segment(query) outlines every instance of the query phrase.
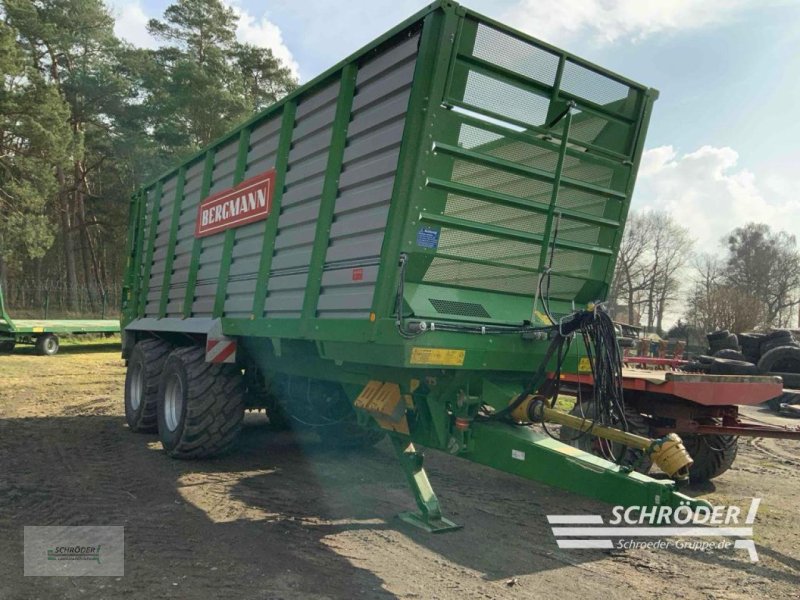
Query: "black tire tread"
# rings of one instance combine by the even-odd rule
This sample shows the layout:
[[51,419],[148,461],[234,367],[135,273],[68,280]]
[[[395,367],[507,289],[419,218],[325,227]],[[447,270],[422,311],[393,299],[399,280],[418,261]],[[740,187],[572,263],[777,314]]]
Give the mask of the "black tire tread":
[[[775,372],[800,373],[800,347],[792,345],[786,345],[775,347],[763,354],[758,364],[760,369],[765,372]],[[776,368],[777,365],[787,360],[793,365],[788,369],[784,367]]]
[[691,483],[704,483],[719,476],[730,469],[735,460],[738,450],[738,437],[731,441],[731,436],[713,435],[681,435],[684,445],[694,461],[689,470],[689,479]]
[[194,346],[175,349],[167,360],[181,360],[186,371],[188,386],[186,390],[186,416],[180,438],[175,447],[167,451],[170,456],[183,459],[198,459],[221,455],[230,450],[237,438],[242,426],[244,414],[244,387],[240,371],[234,365],[205,362],[205,352],[203,348]]
[[[130,429],[135,432],[150,433],[157,431],[157,402],[160,379],[164,364],[172,349],[170,343],[157,339],[148,339],[138,342],[134,349],[134,353],[138,349],[143,355],[145,368],[144,377],[145,386],[142,401],[144,405],[138,423],[133,423],[126,417]],[[127,394],[128,381],[126,377],[125,389]]]
[[[35,353],[40,356],[51,356],[57,354],[59,349],[59,342],[58,337],[54,334],[50,333],[46,333],[37,337],[35,343]],[[46,341],[52,338],[55,339],[56,346],[55,349],[52,353],[48,353],[46,349]]]

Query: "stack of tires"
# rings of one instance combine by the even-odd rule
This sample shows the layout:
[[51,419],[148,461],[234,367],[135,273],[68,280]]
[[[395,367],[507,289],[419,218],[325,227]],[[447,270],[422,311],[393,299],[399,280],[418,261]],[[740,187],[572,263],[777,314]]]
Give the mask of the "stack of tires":
[[[780,329],[765,333],[750,333],[732,334],[727,329],[708,333],[709,355],[701,355],[681,368],[687,372],[720,375],[776,375],[782,377],[785,389],[800,390],[800,343],[794,339],[791,330]],[[780,396],[770,400],[766,404],[775,411],[781,410],[781,404],[793,404],[800,403],[800,392],[786,392]]]
[[[795,389],[800,389],[800,344],[793,337],[789,330],[775,330],[764,336],[761,341],[758,366],[765,373],[779,375],[784,380],[784,388]],[[767,405],[775,411],[779,411],[782,404],[793,404],[800,401],[800,396],[796,393],[788,392],[768,401]]]
[[[738,336],[724,329],[707,334],[709,349],[708,355],[701,355],[682,369],[689,372],[704,373],[718,375],[757,375],[762,374],[755,361],[749,359],[744,353]],[[749,338],[746,343],[750,344]]]

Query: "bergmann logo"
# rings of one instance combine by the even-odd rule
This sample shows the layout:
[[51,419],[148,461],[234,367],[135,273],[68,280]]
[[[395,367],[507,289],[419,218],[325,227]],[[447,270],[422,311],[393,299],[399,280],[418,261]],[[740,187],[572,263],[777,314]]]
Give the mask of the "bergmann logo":
[[[741,527],[739,522],[743,511],[736,506],[697,507],[693,509],[684,503],[675,508],[667,506],[615,506],[612,510],[612,517],[606,527],[602,515],[547,515],[560,549],[664,549],[671,548],[699,550],[703,551],[715,549],[743,549],[748,551],[751,562],[758,562],[758,556],[754,542],[752,525],[755,520],[761,499],[754,497]],[[720,541],[670,539],[675,538],[720,538],[737,538]],[[659,538],[654,541],[640,541],[635,538]]]

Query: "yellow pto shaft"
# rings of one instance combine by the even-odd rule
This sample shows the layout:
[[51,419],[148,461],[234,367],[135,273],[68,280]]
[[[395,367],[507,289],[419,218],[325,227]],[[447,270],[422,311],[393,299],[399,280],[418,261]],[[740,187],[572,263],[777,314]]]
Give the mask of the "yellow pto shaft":
[[650,456],[656,466],[672,478],[678,480],[688,479],[688,470],[693,461],[678,435],[671,433],[661,438],[653,439],[623,431],[619,429],[598,423],[589,419],[571,415],[547,406],[543,399],[531,396],[526,399],[511,413],[518,421],[543,421],[559,424],[584,433],[626,446],[642,450]]

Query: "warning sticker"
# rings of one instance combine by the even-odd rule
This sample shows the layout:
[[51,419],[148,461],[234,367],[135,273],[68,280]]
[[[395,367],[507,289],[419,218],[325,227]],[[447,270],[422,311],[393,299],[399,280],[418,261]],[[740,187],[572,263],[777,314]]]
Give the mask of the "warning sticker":
[[464,365],[465,354],[465,350],[458,350],[439,348],[433,348],[413,347],[411,353],[410,364],[427,365],[460,366]]
[[591,365],[590,361],[588,357],[582,357],[579,362],[578,367],[578,373],[591,373]]
[[433,228],[423,227],[418,230],[416,242],[419,247],[433,249],[437,248],[440,234],[440,230]]

